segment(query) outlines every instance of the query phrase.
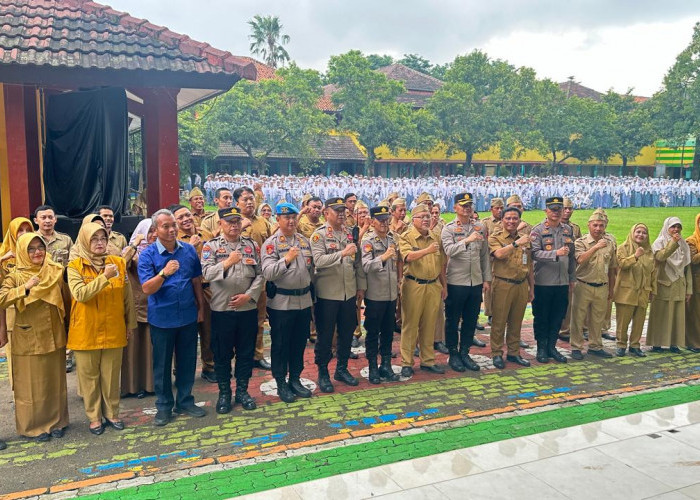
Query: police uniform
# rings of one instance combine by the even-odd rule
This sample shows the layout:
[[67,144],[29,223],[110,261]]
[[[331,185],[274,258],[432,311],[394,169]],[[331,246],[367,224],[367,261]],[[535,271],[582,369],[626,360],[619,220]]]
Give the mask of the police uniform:
[[[560,362],[566,362],[566,358],[561,355],[556,349],[558,333],[568,305],[568,291],[570,283],[575,283],[575,272],[576,262],[574,252],[574,241],[571,227],[561,223],[554,228],[546,220],[534,227],[530,235],[534,265],[535,288],[533,306],[533,325],[537,346],[537,361],[547,363],[550,357]],[[547,208],[562,210],[562,197],[555,196],[545,199]],[[556,255],[557,250],[565,246],[569,248],[569,255],[560,257]]]
[[[270,365],[264,358],[264,343],[263,339],[264,325],[267,316],[266,307],[267,294],[262,294],[257,304],[258,308],[258,330],[256,342],[254,359],[257,367],[265,369],[270,369]],[[272,235],[271,225],[264,217],[255,215],[243,218],[250,220],[251,224],[242,231],[242,235],[252,239],[262,248],[263,243]]]
[[[319,386],[323,392],[332,392],[333,388],[328,375],[328,364],[331,358],[331,347],[333,334],[337,327],[337,364],[334,378],[349,385],[358,385],[357,380],[348,372],[347,367],[353,332],[357,324],[356,309],[356,300],[357,290],[366,290],[365,278],[358,260],[353,256],[342,257],[341,253],[347,246],[355,243],[350,229],[343,225],[335,231],[330,224],[326,223],[314,232],[310,241],[315,268],[314,283],[317,300],[315,306],[315,318],[318,337],[315,346],[315,359],[319,372]],[[332,198],[325,201],[325,207],[338,211],[346,209],[342,198]]]
[[[276,381],[280,398],[288,402],[294,401],[294,394],[303,397],[310,397],[311,393],[301,384],[300,379],[304,364],[304,349],[308,338],[312,304],[311,283],[313,272],[313,260],[309,241],[300,233],[287,237],[279,229],[264,242],[262,250],[262,273],[268,284],[268,293],[267,310],[269,315],[271,332],[271,356],[272,374]],[[276,208],[277,215],[299,214],[296,207],[288,203],[281,203]],[[292,247],[297,247],[300,253],[287,265],[285,257]],[[287,372],[290,378],[287,382]]]
[[[429,229],[426,235],[422,235],[413,225],[409,230],[402,234],[399,239],[399,250],[403,265],[403,278],[401,286],[401,299],[402,317],[401,338],[402,376],[410,376],[412,372],[414,347],[418,344],[420,349],[420,359],[421,367],[439,373],[444,371],[435,365],[434,348],[434,333],[441,299],[443,270],[445,259],[439,237]],[[407,258],[409,253],[422,250],[432,245],[436,242],[440,248],[437,252],[427,254],[408,263]],[[413,211],[413,216],[430,213],[427,206],[420,203]]]
[[[252,239],[241,236],[235,241],[229,241],[222,235],[207,242],[202,249],[201,261],[204,279],[210,284],[211,296],[211,345],[214,356],[216,378],[219,388],[219,399],[216,405],[217,413],[229,413],[231,406],[231,362],[235,352],[236,360],[235,368],[236,388],[235,401],[242,404],[244,408],[249,410],[257,408],[255,402],[247,392],[249,380],[252,374],[253,358],[257,328],[257,302],[261,293],[263,280],[258,246]],[[227,221],[241,220],[240,210],[236,207],[219,210],[219,217]],[[234,309],[229,305],[230,300],[238,294],[245,294],[251,298],[248,302]],[[225,270],[224,263],[233,252],[240,252],[241,260]]]
[[[573,298],[573,290],[570,290],[568,297],[569,302],[566,314],[559,332],[559,337],[563,340],[568,341],[570,333],[571,309]],[[569,221],[563,222],[567,224],[572,228],[573,237],[574,241],[583,236],[579,225]],[[563,208],[573,208],[573,203],[570,198],[564,197],[563,202]]]
[[[210,306],[211,298],[211,291],[205,277],[202,282],[202,290],[204,299],[203,310],[203,321],[199,323],[200,353],[202,363],[201,376],[209,382],[215,382],[214,369],[214,354],[211,348],[211,310]],[[200,242],[193,246],[201,260],[203,245],[214,237],[204,228],[197,228],[196,235],[200,238]],[[177,239],[183,242],[190,243],[192,236],[178,229]]]
[[[583,332],[583,323],[588,317],[589,333],[589,353],[607,357],[612,356],[603,349],[601,335],[609,294],[609,278],[613,269],[617,268],[616,244],[604,234],[601,238],[608,242],[604,248],[597,249],[588,260],[576,266],[576,278],[578,282],[573,293],[571,332],[570,341],[572,349],[572,356],[579,358],[584,343]],[[575,255],[577,259],[584,253],[588,251],[598,243],[589,233],[575,241]],[[593,214],[588,221],[605,221],[604,216],[597,214]]]
[[[375,233],[368,233],[362,241],[361,246],[362,267],[367,279],[367,290],[365,296],[365,328],[367,332],[365,341],[366,355],[369,366],[369,379],[371,383],[379,383],[381,379],[394,381],[399,379],[393,372],[391,365],[391,350],[395,323],[394,318],[398,293],[398,250],[394,235],[387,233],[386,237],[381,237]],[[373,207],[370,212],[372,218],[388,220],[390,216],[388,207]],[[396,252],[395,256],[384,261],[380,258],[389,248],[393,248]],[[377,365],[377,357],[378,351],[381,356],[381,369]]]
[[[507,341],[507,359],[527,367],[530,363],[520,358],[520,343],[522,323],[528,300],[528,295],[533,267],[529,242],[519,246],[517,240],[526,235],[517,231],[514,235],[509,233],[504,228],[491,235],[488,240],[490,253],[493,257],[492,308],[493,315],[490,336],[491,352],[495,362],[496,357],[501,357],[499,368],[503,368],[503,348],[504,336]],[[498,249],[509,247],[510,253],[501,258],[497,258],[493,255]]]
[[[445,334],[447,347],[450,352],[450,366],[457,371],[464,371],[465,367],[475,371],[480,367],[470,358],[469,351],[474,339],[474,334],[482,300],[483,282],[491,282],[491,268],[486,229],[480,222],[468,221],[464,224],[457,218],[446,225],[442,233],[442,245],[447,256],[447,286],[448,294],[445,303],[446,319]],[[464,205],[473,204],[473,196],[469,193],[460,193],[455,198],[455,204]],[[467,244],[463,241],[473,233],[479,233],[483,239],[473,241]],[[460,319],[462,321],[460,341],[458,331]]]

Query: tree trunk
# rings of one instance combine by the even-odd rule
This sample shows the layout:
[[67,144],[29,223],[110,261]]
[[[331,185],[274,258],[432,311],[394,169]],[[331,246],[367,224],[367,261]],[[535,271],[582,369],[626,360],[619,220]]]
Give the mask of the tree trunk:
[[695,138],[695,146],[692,167],[691,175],[693,180],[698,180],[700,177],[700,136]]
[[469,152],[470,151],[465,151],[466,157],[465,164],[465,168],[471,168],[472,165],[473,153]]
[[374,148],[368,146],[367,151],[367,156],[365,161],[364,170],[364,175],[367,176],[373,175],[374,168],[374,164],[376,159],[376,156],[374,152]]

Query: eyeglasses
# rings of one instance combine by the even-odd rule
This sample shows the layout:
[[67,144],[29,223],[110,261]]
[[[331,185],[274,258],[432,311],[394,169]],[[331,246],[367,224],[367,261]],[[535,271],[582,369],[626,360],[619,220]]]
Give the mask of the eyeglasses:
[[107,243],[108,239],[104,237],[99,237],[101,238],[91,238],[90,241],[92,243]]
[[31,254],[35,254],[37,252],[42,252],[42,253],[46,251],[46,247],[44,246],[39,246],[35,247],[28,247],[28,252],[31,256]]

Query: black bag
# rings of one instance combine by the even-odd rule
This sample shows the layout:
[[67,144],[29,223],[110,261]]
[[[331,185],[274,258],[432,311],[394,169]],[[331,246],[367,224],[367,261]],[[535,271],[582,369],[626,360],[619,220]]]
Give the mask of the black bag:
[[271,299],[275,297],[277,293],[277,287],[275,283],[271,281],[267,281],[265,286],[266,294],[269,299]]

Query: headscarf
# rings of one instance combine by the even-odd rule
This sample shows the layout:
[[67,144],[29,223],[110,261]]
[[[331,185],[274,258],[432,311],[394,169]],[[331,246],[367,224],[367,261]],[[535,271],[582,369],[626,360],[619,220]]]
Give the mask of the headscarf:
[[[641,223],[636,223],[631,229],[626,239],[620,247],[620,248],[625,250],[625,255],[633,255],[640,246],[645,249],[645,252],[651,252],[652,250],[651,245],[649,239],[649,229],[645,224]],[[644,227],[647,231],[647,240],[640,245],[634,241],[634,232],[640,227]]]
[[137,248],[137,253],[140,254],[142,250],[148,246],[148,234],[152,225],[152,218],[145,218],[139,222],[131,236],[129,241],[129,245],[135,245],[137,235],[141,234],[143,237]]
[[[686,241],[681,238],[678,242],[678,249],[666,260],[665,269],[667,275],[671,281],[675,281],[682,277],[684,272],[684,268],[691,262],[690,250]],[[669,229],[674,225],[683,225],[678,217],[669,217],[664,222],[663,226],[659,235],[652,245],[652,250],[655,252],[664,249],[672,238],[669,233]]]
[[698,225],[700,221],[700,213],[698,213],[695,218],[694,233],[685,240],[689,243],[693,243],[696,249],[700,250],[700,229]]
[[105,259],[109,254],[106,250],[104,254],[99,255],[92,253],[90,249],[90,240],[98,231],[102,231],[107,235],[106,229],[96,223],[89,222],[82,225],[78,235],[78,243],[80,247],[78,251],[78,256],[93,266],[96,270],[101,271],[104,267]]
[[[29,219],[22,217],[18,217],[10,221],[7,231],[0,247],[0,257],[4,255],[9,251],[12,251],[16,257],[17,253],[16,247],[17,243],[17,234],[22,225],[26,223],[31,227],[31,231],[33,233],[34,227]],[[14,263],[15,259],[11,258],[3,264]]]
[[23,285],[33,277],[38,276],[40,280],[38,284],[32,288],[27,296],[16,304],[17,311],[23,312],[25,306],[38,300],[42,300],[57,307],[64,318],[65,310],[60,287],[57,282],[63,278],[63,266],[56,263],[46,255],[41,265],[34,264],[29,256],[28,247],[33,240],[37,239],[45,243],[37,233],[25,233],[17,240],[16,267],[12,274],[15,278],[18,286]]

